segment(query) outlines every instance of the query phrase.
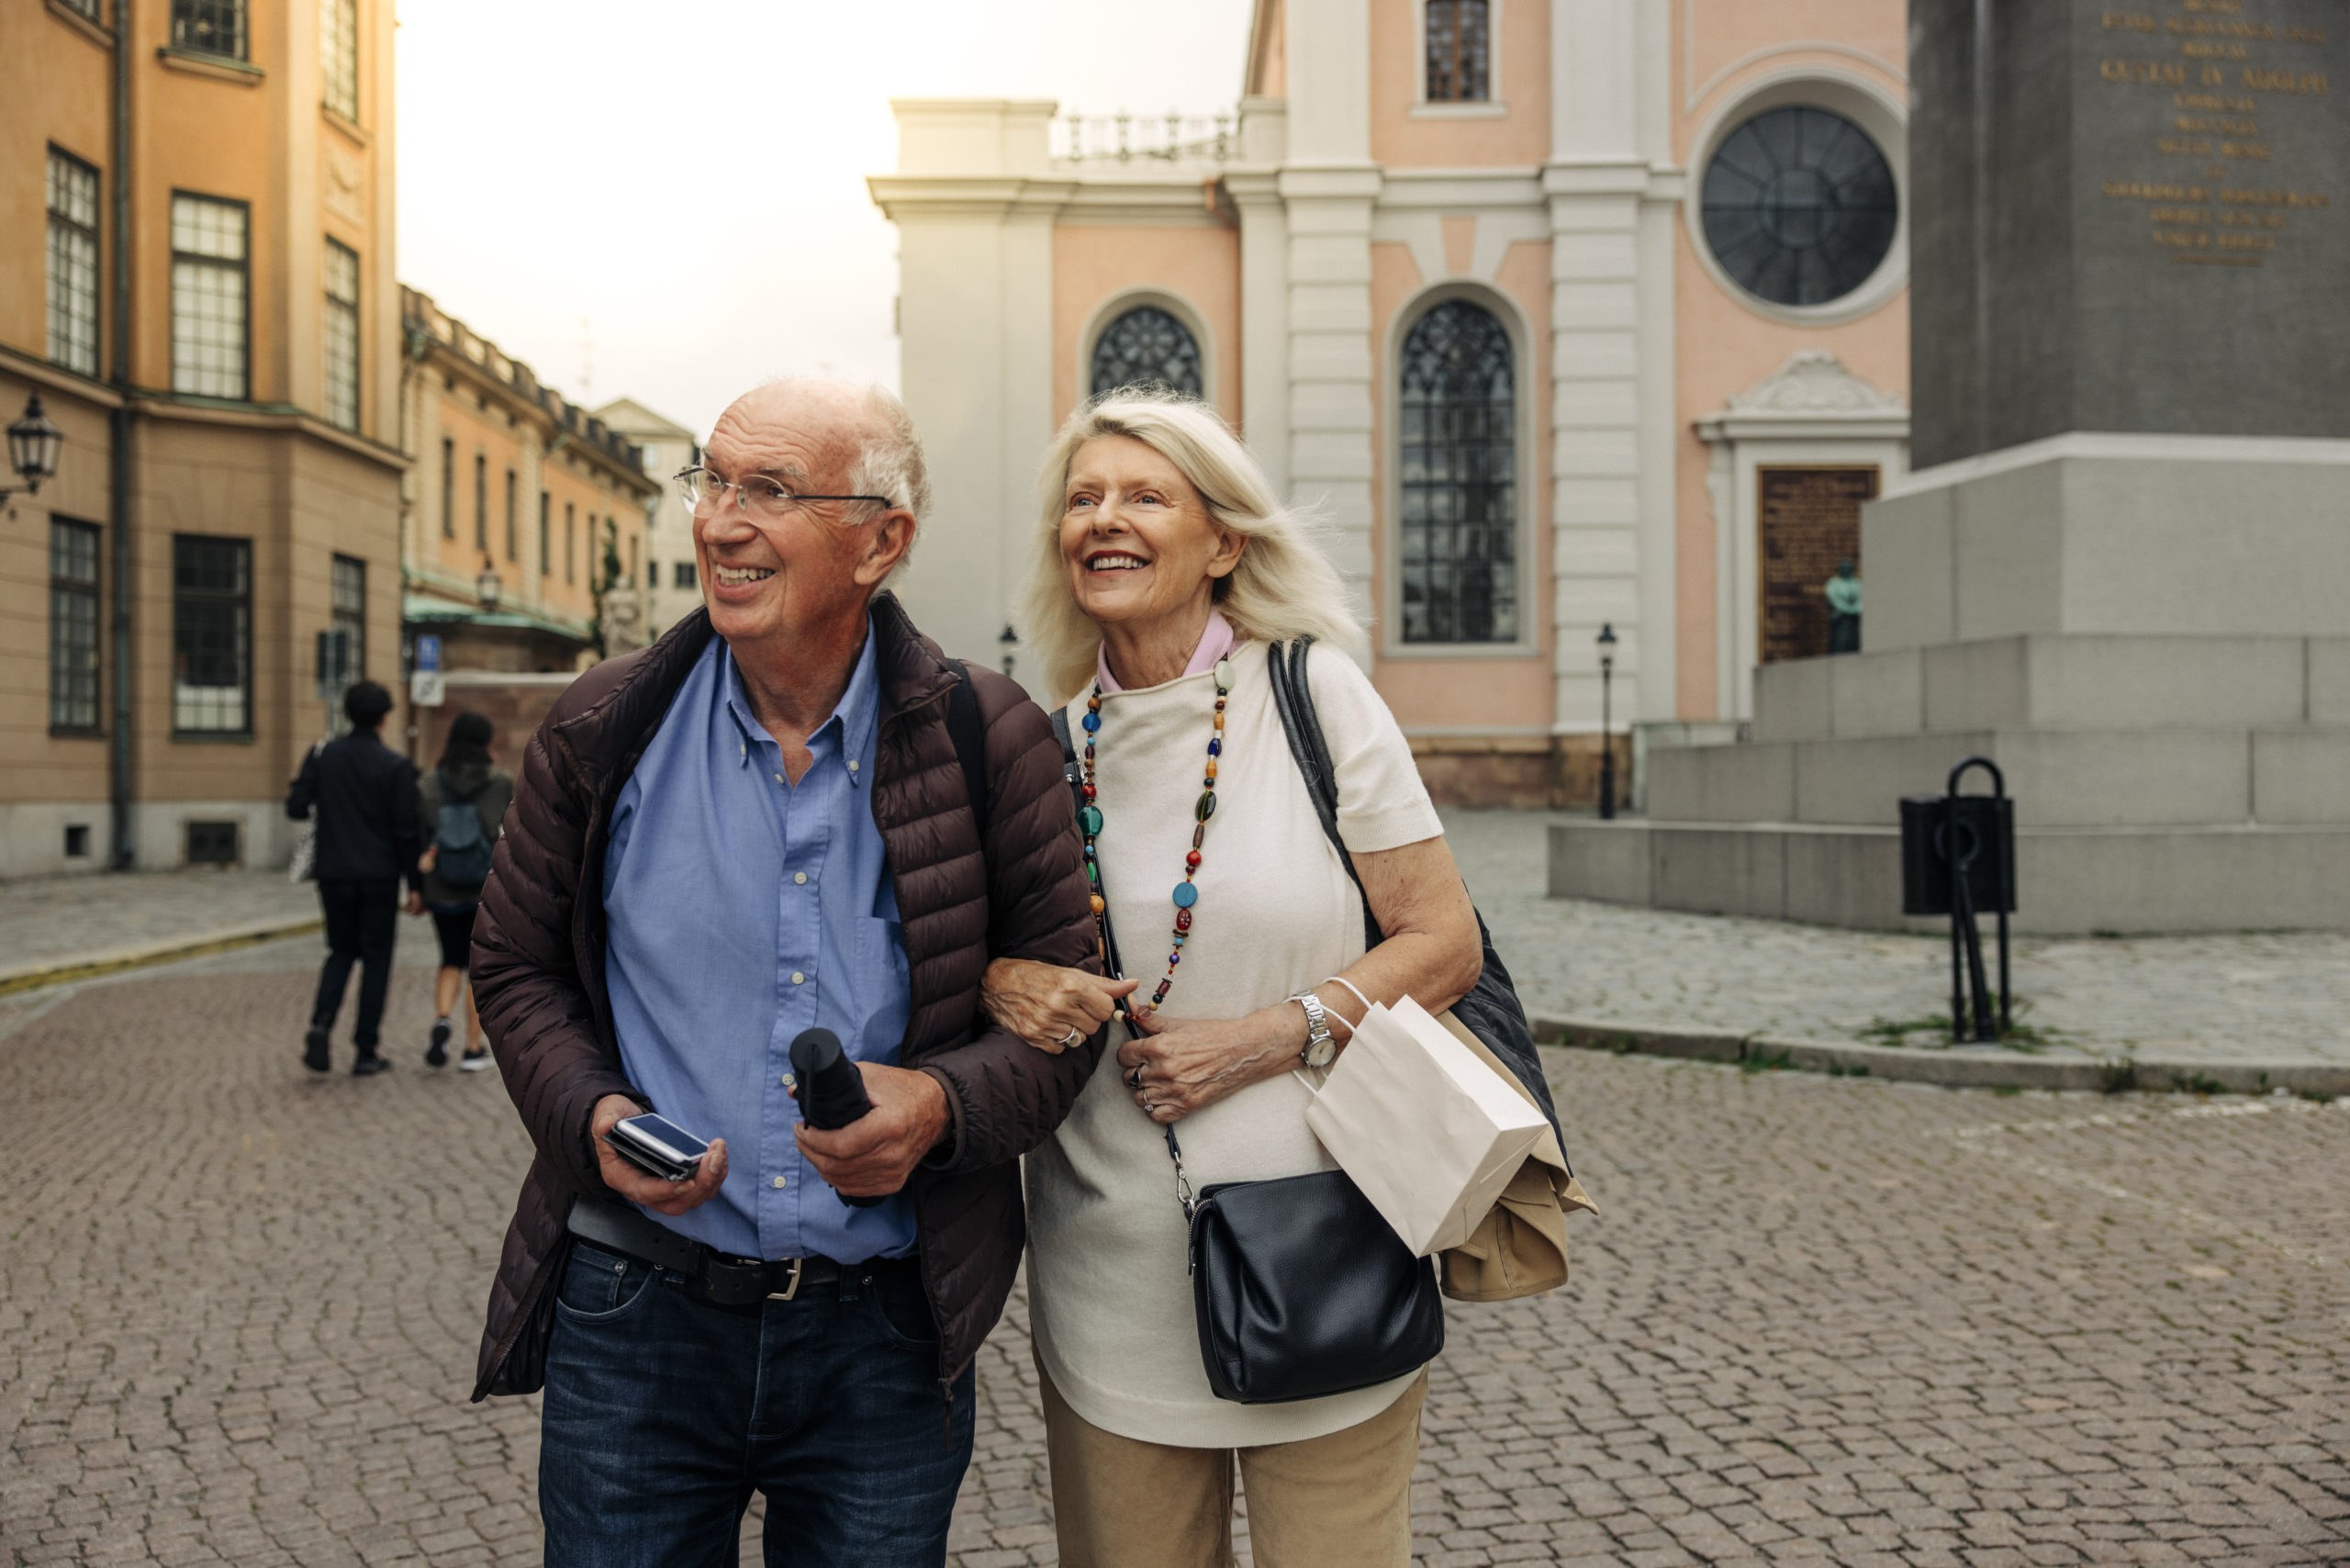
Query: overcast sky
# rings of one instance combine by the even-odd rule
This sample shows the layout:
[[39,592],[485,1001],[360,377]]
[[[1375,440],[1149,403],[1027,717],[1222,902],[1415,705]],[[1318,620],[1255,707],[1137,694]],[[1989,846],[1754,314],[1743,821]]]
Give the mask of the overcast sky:
[[772,374],[823,370],[897,386],[895,230],[870,202],[863,180],[896,162],[890,97],[957,95],[1052,98],[1075,113],[1207,113],[1232,106],[1240,89],[1249,0],[398,0],[397,107],[399,274],[570,397],[591,405],[628,395],[700,433],[734,393]]

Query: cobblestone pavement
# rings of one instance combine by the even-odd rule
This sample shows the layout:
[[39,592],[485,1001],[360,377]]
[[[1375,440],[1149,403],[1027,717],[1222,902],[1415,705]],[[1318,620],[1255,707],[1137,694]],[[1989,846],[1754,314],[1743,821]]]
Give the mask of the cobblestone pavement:
[[[1925,1029],[1903,1034],[1886,1027],[1948,1017],[1949,953],[1947,935],[1862,932],[1547,898],[1545,816],[1536,813],[1447,812],[1448,834],[1530,1010],[1623,1024],[1707,1026],[1748,1033],[1926,1046],[1937,1040]],[[2209,1057],[2217,1059],[2287,1058],[2350,1064],[2350,933],[2307,933],[2087,939],[2017,938],[2012,979],[2021,1014],[2048,1055]]]
[[200,941],[212,933],[268,921],[316,919],[319,912],[314,887],[289,883],[284,871],[206,868],[127,875],[95,874],[0,883],[0,971],[179,939]]
[[[1601,1218],[1576,1223],[1576,1281],[1557,1295],[1500,1306],[1456,1306],[1432,1385],[1413,1512],[1427,1563],[1964,1565],[2350,1562],[2350,1103],[1995,1094],[1557,1052],[1550,1063]],[[535,1562],[535,1401],[466,1402],[482,1303],[526,1147],[496,1080],[421,1068],[429,946],[409,924],[386,1034],[398,1070],[370,1081],[308,1076],[295,1059],[315,942],[300,940],[15,999],[0,1014],[0,1103],[8,1105],[10,1169],[0,1215],[0,1562],[299,1565]],[[981,1358],[979,1444],[954,1533],[961,1568],[1053,1560],[1035,1399],[1015,1308]]]
[[[1448,833],[1531,1010],[1609,1022],[1930,1046],[1930,1032],[1891,1028],[1943,1015],[1948,1004],[1948,950],[1942,936],[1860,932],[1549,899],[1544,890],[1547,816],[1538,813],[1448,812]],[[2014,980],[2025,1023],[2040,1033],[2039,1049],[2051,1056],[2153,1054],[2220,1059],[2283,1058],[2350,1062],[2350,935],[2311,933],[2087,940],[2020,938]],[[0,969],[275,919],[313,917],[316,894],[273,871],[185,872],[0,883]]]

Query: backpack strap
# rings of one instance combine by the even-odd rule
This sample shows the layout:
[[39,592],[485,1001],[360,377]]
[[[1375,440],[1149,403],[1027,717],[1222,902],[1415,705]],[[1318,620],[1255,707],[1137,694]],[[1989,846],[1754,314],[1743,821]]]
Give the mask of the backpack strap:
[[955,660],[956,683],[949,697],[946,722],[957,752],[983,853],[986,847],[991,817],[991,796],[986,767],[984,723],[968,662]]

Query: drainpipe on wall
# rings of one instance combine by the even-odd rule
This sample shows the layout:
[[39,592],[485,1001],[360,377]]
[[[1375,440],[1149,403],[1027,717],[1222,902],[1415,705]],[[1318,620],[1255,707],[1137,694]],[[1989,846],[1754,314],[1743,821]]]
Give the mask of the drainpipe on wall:
[[114,676],[110,748],[111,869],[130,870],[136,862],[133,787],[134,554],[131,544],[133,410],[131,402],[130,306],[131,162],[130,57],[134,29],[134,0],[117,0],[113,72],[112,139],[114,242],[111,317],[110,383],[119,400],[110,414],[110,490],[111,562],[114,582],[112,618]]

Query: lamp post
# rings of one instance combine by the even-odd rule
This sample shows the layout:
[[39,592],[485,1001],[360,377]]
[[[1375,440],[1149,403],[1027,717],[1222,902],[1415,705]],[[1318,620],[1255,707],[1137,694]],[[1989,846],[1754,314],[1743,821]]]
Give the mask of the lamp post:
[[1019,639],[1014,628],[1007,622],[998,641],[1002,645],[1002,671],[1007,678],[1013,676],[1015,649]]
[[1612,741],[1612,672],[1617,637],[1610,623],[1604,623],[1596,638],[1602,678],[1603,695],[1602,752],[1600,767],[1599,816],[1603,820],[1611,820],[1616,816],[1615,771]]
[[502,594],[502,580],[498,573],[490,557],[485,554],[483,560],[483,568],[476,579],[477,599],[484,611],[494,611],[498,609]]
[[0,487],[0,498],[18,493],[35,494],[43,481],[55,476],[63,434],[46,416],[37,389],[30,394],[22,417],[6,428],[9,466],[24,483],[21,487]]

